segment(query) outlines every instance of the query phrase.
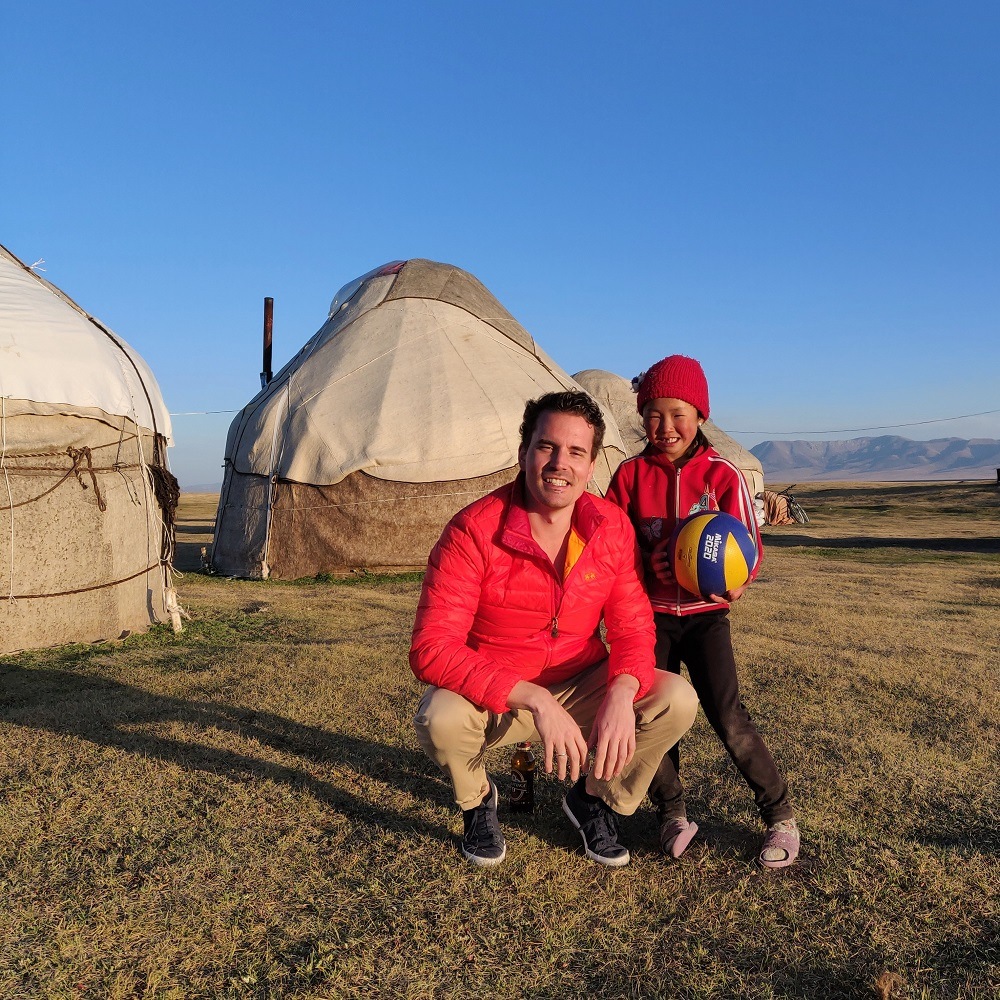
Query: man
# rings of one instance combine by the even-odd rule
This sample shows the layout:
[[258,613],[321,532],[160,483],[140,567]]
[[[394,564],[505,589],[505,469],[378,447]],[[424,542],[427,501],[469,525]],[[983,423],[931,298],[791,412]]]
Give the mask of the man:
[[[587,858],[612,867],[629,863],[629,851],[619,843],[616,816],[635,812],[664,754],[692,726],[698,703],[692,687],[679,676],[654,670],[654,628],[633,529],[621,509],[585,491],[606,430],[600,409],[585,392],[560,392],[529,402],[524,412],[517,480],[468,506],[451,520],[431,553],[416,616],[409,661],[416,676],[430,684],[413,721],[421,746],[452,780],[455,800],[464,812],[463,855],[474,864],[487,867],[503,860],[507,848],[497,820],[498,789],[484,769],[486,750],[528,740],[542,744],[544,769],[574,783],[563,800],[563,810],[581,836]],[[611,655],[599,636],[603,616]],[[589,751],[595,756],[587,774]]]

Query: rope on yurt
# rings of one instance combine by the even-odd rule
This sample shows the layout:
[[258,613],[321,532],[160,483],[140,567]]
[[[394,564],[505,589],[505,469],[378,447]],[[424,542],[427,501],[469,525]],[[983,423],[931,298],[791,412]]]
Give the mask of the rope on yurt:
[[482,491],[471,490],[457,492],[416,494],[388,497],[390,498],[354,501],[343,503],[333,503],[305,505],[290,507],[282,507],[276,508],[276,513],[291,513],[317,509],[334,509],[365,506],[373,506],[379,504],[397,504],[402,501],[407,501],[425,499],[436,499],[446,497],[463,497],[470,496],[478,498],[484,495]]
[[[69,447],[63,452],[34,453],[18,457],[39,458],[69,456],[72,463],[55,484],[48,489],[34,496],[16,503],[11,502],[9,506],[0,510],[9,510],[33,503],[52,493],[74,474],[83,489],[89,488],[83,480],[80,465],[82,459],[87,458],[87,467],[85,471],[90,475],[100,511],[104,512],[108,508],[101,493],[96,477],[97,473],[120,471],[124,469],[136,469],[138,464],[106,467],[94,466],[92,461],[91,448],[76,449]],[[5,476],[8,468],[15,473],[57,473],[61,469],[51,466],[19,466],[13,467],[5,467]]]
[[70,596],[108,588],[120,585],[155,570],[159,565],[158,561],[128,576],[112,582],[102,583],[60,592],[40,594],[24,594],[12,595],[12,600],[28,600]]
[[[69,457],[72,464],[60,477],[54,486],[33,497],[14,503],[9,473],[54,473],[62,470],[50,465],[8,466],[5,397],[0,397],[0,467],[3,471],[8,499],[8,506],[0,509],[11,511],[11,555],[9,601],[28,600],[70,596],[117,586],[157,569],[161,563],[160,559],[130,575],[117,580],[53,593],[37,594],[14,594],[14,535],[13,510],[37,501],[51,493],[74,476],[83,489],[90,489],[83,476],[89,474],[100,511],[106,511],[107,505],[100,488],[97,474],[117,472],[125,478],[131,495],[133,487],[123,470],[141,468],[141,464],[116,462],[111,466],[94,466],[92,451],[114,446],[116,442],[90,447],[75,448],[71,446],[62,451],[24,453],[19,458],[48,458]],[[175,602],[174,609],[180,614],[187,615]],[[164,501],[169,502],[169,486],[164,495]],[[128,435],[128,439],[138,438],[141,447],[140,435]],[[179,499],[179,488],[173,496]],[[167,472],[174,484],[176,480]],[[176,498],[172,504],[176,509]],[[119,444],[125,440],[120,437]]]
[[71,447],[67,450],[73,462],[72,470],[81,486],[86,489],[86,485],[83,481],[82,474],[79,467],[81,459],[86,459],[89,473],[98,505],[99,510],[103,513],[107,511],[107,505],[100,491],[92,460],[92,453],[89,447],[85,446],[79,450]]
[[[118,440],[116,444],[116,454],[113,466],[119,473],[132,502],[137,505],[140,502],[131,480],[121,470],[126,467],[122,461],[122,448],[125,441],[125,423],[127,418],[122,414]],[[139,442],[141,447],[141,430],[137,430],[137,434],[135,436],[139,438]]]

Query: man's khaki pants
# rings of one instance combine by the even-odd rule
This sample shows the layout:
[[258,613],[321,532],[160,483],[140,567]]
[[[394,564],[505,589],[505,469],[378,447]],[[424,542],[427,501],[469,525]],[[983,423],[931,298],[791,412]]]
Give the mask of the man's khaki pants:
[[[485,751],[526,741],[542,742],[529,710],[513,710],[500,715],[478,708],[464,697],[449,690],[432,686],[425,692],[413,721],[417,737],[427,755],[451,778],[455,801],[463,810],[478,807],[488,792]],[[636,749],[633,759],[618,777],[606,781],[587,776],[587,792],[600,798],[617,813],[630,816],[640,805],[663,756],[692,726],[699,702],[691,685],[679,675],[656,670],[653,687],[634,706],[636,714]],[[584,739],[589,739],[591,728],[606,692],[607,664],[606,659],[548,690],[580,726]]]

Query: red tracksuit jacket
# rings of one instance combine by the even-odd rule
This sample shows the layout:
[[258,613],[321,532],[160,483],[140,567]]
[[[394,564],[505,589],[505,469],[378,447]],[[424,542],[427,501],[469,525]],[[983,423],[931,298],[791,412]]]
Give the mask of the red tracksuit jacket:
[[656,543],[669,538],[679,520],[700,510],[720,510],[735,516],[746,525],[756,546],[757,556],[751,571],[750,581],[758,574],[763,552],[752,497],[741,472],[709,445],[702,445],[694,455],[679,468],[650,444],[641,454],[622,463],[615,473],[606,496],[626,512],[633,524],[643,556],[647,590],[654,612],[681,615],[717,610],[729,606],[704,600],[675,584],[665,585],[651,571],[649,558]]

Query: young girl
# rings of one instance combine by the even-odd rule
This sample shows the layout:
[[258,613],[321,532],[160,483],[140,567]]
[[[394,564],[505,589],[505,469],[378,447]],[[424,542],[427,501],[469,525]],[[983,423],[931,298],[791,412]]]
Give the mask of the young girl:
[[[649,443],[641,454],[619,465],[606,496],[629,513],[642,551],[647,589],[656,620],[656,667],[678,673],[684,662],[708,720],[754,794],[755,804],[767,829],[758,856],[759,863],[772,869],[790,865],[798,855],[799,835],[786,784],[740,698],[728,616],[729,604],[739,598],[758,572],[762,552],[752,499],[740,472],[712,448],[700,428],[709,414],[708,384],[698,360],[674,354],[658,362],[632,382],[638,394],[637,405]],[[748,584],[706,600],[681,588],[674,578],[667,544],[678,520],[701,510],[722,510],[743,520],[755,541],[758,553]],[[678,775],[679,751],[675,745],[663,760],[648,791],[660,818],[660,842],[663,853],[679,858],[699,828],[687,819],[683,788]]]

